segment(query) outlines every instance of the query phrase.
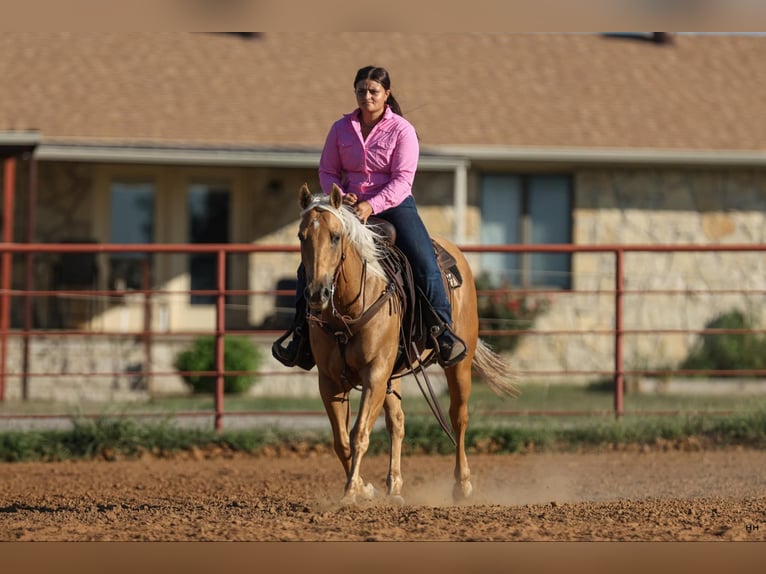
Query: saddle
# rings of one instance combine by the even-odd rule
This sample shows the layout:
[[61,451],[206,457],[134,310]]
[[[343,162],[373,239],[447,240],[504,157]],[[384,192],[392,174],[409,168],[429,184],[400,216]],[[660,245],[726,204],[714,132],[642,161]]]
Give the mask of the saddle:
[[[408,351],[414,341],[419,347],[427,345],[427,335],[429,327],[436,320],[436,315],[429,301],[419,288],[415,285],[409,260],[395,245],[396,229],[392,224],[379,218],[370,217],[367,224],[373,227],[380,237],[386,256],[379,261],[392,281],[402,304],[402,326],[400,334],[399,351],[394,370],[395,374],[405,368],[411,369],[412,359]],[[432,243],[437,261],[446,289],[453,290],[461,286],[463,280],[454,257],[438,243],[432,239]],[[425,367],[436,361],[436,355],[432,351],[421,363]],[[409,374],[409,370],[402,374]]]

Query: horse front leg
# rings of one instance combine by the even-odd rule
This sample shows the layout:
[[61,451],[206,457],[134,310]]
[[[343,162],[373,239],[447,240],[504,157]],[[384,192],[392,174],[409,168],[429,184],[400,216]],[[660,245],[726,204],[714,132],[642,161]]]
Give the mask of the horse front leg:
[[471,391],[471,360],[464,360],[454,366],[445,370],[448,383],[450,398],[449,414],[456,442],[456,454],[454,474],[455,483],[453,490],[453,502],[460,503],[471,497],[473,489],[470,479],[471,475],[465,450],[465,436],[468,424],[468,402]]
[[350,405],[348,392],[340,390],[334,380],[320,373],[319,378],[319,391],[330,422],[333,435],[333,447],[344,469],[346,480],[348,480],[351,468],[351,449],[349,437]]
[[351,434],[351,465],[344,496],[342,500],[343,504],[355,504],[359,498],[370,499],[374,497],[376,492],[372,484],[363,482],[360,472],[362,460],[368,449],[371,430],[381,411],[386,395],[386,380],[379,377],[374,381],[368,376],[362,375],[363,386],[358,415]]
[[401,470],[401,461],[402,445],[405,432],[405,417],[401,403],[401,378],[391,381],[390,388],[386,394],[384,406],[387,430],[390,436],[389,465],[387,480],[387,494],[392,502],[403,504],[404,500],[401,495],[403,480]]

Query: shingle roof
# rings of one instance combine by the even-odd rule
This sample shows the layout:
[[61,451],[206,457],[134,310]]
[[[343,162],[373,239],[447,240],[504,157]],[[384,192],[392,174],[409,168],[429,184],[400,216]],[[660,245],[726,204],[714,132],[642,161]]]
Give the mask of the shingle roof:
[[766,150],[766,36],[680,35],[668,46],[590,34],[370,33],[266,33],[248,40],[229,35],[198,33],[6,33],[0,37],[0,75],[4,89],[0,99],[0,131],[39,129],[43,142],[74,141],[192,145],[319,148],[332,121],[354,108],[352,82],[356,69],[367,64],[384,65],[392,75],[393,89],[407,116],[417,127],[423,146],[496,146],[590,148],[658,148],[701,150]]

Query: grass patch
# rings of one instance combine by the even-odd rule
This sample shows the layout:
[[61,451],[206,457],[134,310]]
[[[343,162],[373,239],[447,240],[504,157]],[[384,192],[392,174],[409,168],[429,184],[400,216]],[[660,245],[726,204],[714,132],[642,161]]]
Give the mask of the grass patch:
[[[613,397],[611,382],[600,382],[587,386],[560,384],[521,383],[521,394],[518,398],[498,397],[484,384],[474,383],[469,406],[473,423],[506,411],[612,411]],[[160,397],[144,402],[113,404],[96,403],[72,405],[43,401],[6,400],[0,404],[0,415],[39,414],[54,414],[76,418],[87,414],[106,418],[141,413],[156,413],[169,416],[182,412],[213,412],[215,407],[213,395],[194,395],[192,396]],[[720,395],[683,395],[626,393],[624,399],[625,413],[652,410],[701,411],[726,410],[748,412],[766,407],[766,396]],[[224,399],[224,413],[263,411],[278,412],[297,411],[325,413],[317,391],[316,396],[300,397],[258,397],[227,395]],[[405,396],[403,405],[407,416],[431,416],[427,405],[421,396]],[[351,393],[352,404],[358,404],[359,392]],[[445,411],[449,400],[444,395],[440,400]]]
[[0,460],[8,462],[37,460],[52,461],[71,459],[89,459],[99,457],[110,458],[118,455],[134,457],[146,452],[157,454],[174,452],[203,444],[215,443],[219,439],[214,432],[201,429],[179,429],[169,420],[149,425],[130,419],[101,418],[84,420],[74,419],[72,430],[24,431],[0,432]]
[[[144,455],[165,456],[201,449],[257,454],[270,447],[291,452],[307,452],[320,445],[326,451],[330,450],[331,440],[329,431],[269,429],[251,429],[217,433],[213,430],[178,428],[169,420],[155,425],[128,419],[105,419],[75,421],[74,429],[64,431],[16,431],[0,433],[0,460],[7,462],[26,461],[58,461],[68,459],[103,459],[134,458]],[[468,453],[511,453],[589,449],[630,445],[653,445],[692,438],[705,440],[706,445],[717,446],[739,445],[756,448],[766,448],[766,410],[728,417],[660,417],[641,419],[588,419],[575,426],[546,427],[481,424],[470,427],[466,435]],[[407,423],[404,454],[450,454],[455,451],[447,436],[433,419],[417,417]],[[389,438],[384,430],[372,432],[369,454],[387,453]]]
[[[625,415],[620,421],[608,416],[544,416],[533,413],[541,411],[611,411],[613,399],[608,384],[585,387],[561,385],[524,385],[519,399],[498,398],[485,385],[476,384],[470,402],[470,422],[466,437],[469,452],[508,453],[553,450],[599,449],[609,445],[651,445],[697,437],[712,445],[742,445],[758,448],[766,448],[766,397],[720,396],[679,396],[628,394],[625,398]],[[320,429],[294,430],[276,427],[227,430],[220,434],[209,428],[193,428],[176,424],[181,420],[172,414],[187,411],[213,412],[213,397],[196,396],[154,400],[147,404],[91,407],[81,406],[68,415],[74,423],[71,430],[13,431],[0,432],[0,461],[51,460],[102,458],[108,459],[137,457],[145,455],[167,456],[199,449],[216,449],[226,452],[259,453],[268,448],[299,453],[318,447],[331,451],[330,423]],[[404,453],[450,454],[454,452],[452,444],[439,426],[422,398],[415,395],[404,400],[407,423]],[[225,412],[260,411],[282,412],[295,411],[323,413],[320,398],[279,398],[226,397]],[[68,406],[37,402],[21,403],[8,402],[0,404],[0,414],[61,413]],[[389,439],[385,431],[377,429],[371,436],[370,453],[382,453],[388,450]],[[688,412],[675,416],[639,416],[636,412],[654,410]],[[161,420],[133,417],[130,413],[157,412]],[[352,393],[352,412],[358,404],[359,393]],[[704,415],[710,411],[732,411],[729,415]],[[448,400],[443,396],[440,402],[446,414]]]

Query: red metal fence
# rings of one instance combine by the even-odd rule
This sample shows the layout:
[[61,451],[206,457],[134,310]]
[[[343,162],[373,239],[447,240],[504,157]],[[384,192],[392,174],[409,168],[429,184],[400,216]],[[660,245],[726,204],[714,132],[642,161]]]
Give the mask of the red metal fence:
[[[45,254],[141,253],[146,254],[213,254],[216,258],[216,288],[203,293],[215,297],[215,322],[206,333],[214,336],[216,352],[215,371],[216,382],[214,422],[216,430],[222,428],[224,416],[224,377],[223,344],[226,333],[226,298],[232,295],[278,295],[277,291],[232,290],[226,288],[227,256],[234,254],[277,253],[295,253],[298,247],[281,245],[224,245],[152,244],[141,245],[47,244],[9,244],[7,239],[0,247],[2,262],[2,276],[0,280],[0,401],[5,400],[6,382],[9,376],[21,377],[26,390],[30,375],[28,344],[33,337],[101,336],[110,335],[142,337],[149,346],[156,337],[166,336],[167,332],[156,332],[147,322],[140,331],[114,333],[90,330],[86,332],[68,329],[43,329],[33,326],[31,309],[33,298],[64,296],[89,297],[122,296],[128,293],[145,297],[146,301],[161,295],[197,294],[201,291],[164,291],[152,288],[148,281],[144,288],[127,291],[117,289],[39,290],[34,288],[33,258]],[[730,245],[607,245],[593,246],[559,245],[496,246],[464,246],[463,251],[470,254],[497,253],[566,253],[571,255],[596,254],[610,258],[612,287],[579,289],[576,280],[571,290],[550,292],[563,296],[587,292],[611,298],[613,325],[607,328],[533,329],[516,333],[538,337],[598,335],[612,340],[611,369],[564,368],[557,371],[526,370],[525,377],[585,376],[609,377],[614,385],[613,413],[619,417],[624,413],[625,377],[629,375],[661,375],[698,374],[734,376],[766,376],[766,370],[692,371],[645,369],[625,369],[624,338],[653,334],[712,334],[762,332],[755,330],[732,330],[645,328],[625,327],[625,297],[663,294],[690,297],[702,293],[712,296],[728,294],[757,297],[766,295],[763,285],[752,287],[730,286],[723,288],[682,286],[675,288],[627,288],[625,259],[630,254],[669,255],[695,252],[721,255],[749,253],[761,257],[766,251],[766,244],[734,244]],[[20,368],[14,371],[8,369],[8,341],[20,337],[23,347],[23,357]],[[13,256],[25,256],[24,288],[14,290],[11,286]],[[22,326],[11,326],[12,301],[15,297],[23,300]],[[149,364],[139,374],[149,377],[169,374],[152,371]],[[175,331],[174,335],[193,335],[201,333]],[[263,330],[248,331],[238,330],[238,333],[269,333]],[[83,372],[76,374],[84,379],[96,374]]]

